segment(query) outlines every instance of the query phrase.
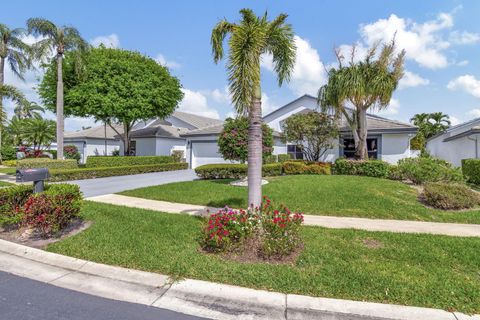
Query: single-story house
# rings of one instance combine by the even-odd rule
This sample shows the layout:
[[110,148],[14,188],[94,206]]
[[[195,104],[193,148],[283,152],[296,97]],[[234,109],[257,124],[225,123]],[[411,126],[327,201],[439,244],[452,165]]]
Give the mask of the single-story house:
[[427,152],[434,157],[445,160],[451,163],[455,166],[461,166],[462,159],[476,158],[480,158],[480,117],[472,120],[449,128],[443,132],[434,136],[427,140],[426,145]]

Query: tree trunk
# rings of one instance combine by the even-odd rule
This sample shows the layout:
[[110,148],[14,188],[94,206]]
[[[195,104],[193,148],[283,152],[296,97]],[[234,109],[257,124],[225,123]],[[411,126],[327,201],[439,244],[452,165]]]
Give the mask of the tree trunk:
[[366,109],[362,108],[361,107],[358,111],[358,139],[359,137],[358,145],[356,149],[356,153],[355,156],[357,159],[364,160],[368,160],[367,137],[367,126],[366,113]]
[[64,123],[64,100],[63,77],[62,67],[63,68],[62,62],[63,58],[62,54],[57,54],[57,86],[56,109],[57,123],[56,127],[57,143],[57,159],[62,160],[64,157]]
[[[3,161],[1,152],[2,148],[2,141],[3,121],[3,96],[0,96],[0,164]],[[1,57],[0,60],[0,86],[4,85],[4,72],[5,58]]]
[[125,121],[123,125],[124,127],[124,137],[123,141],[124,145],[124,155],[126,156],[130,156],[130,142],[129,131],[129,127],[127,123]]
[[255,94],[249,114],[248,145],[248,197],[249,205],[253,207],[260,207],[262,200],[262,191],[261,187],[262,173],[262,132],[261,99],[261,90],[259,85],[255,90]]

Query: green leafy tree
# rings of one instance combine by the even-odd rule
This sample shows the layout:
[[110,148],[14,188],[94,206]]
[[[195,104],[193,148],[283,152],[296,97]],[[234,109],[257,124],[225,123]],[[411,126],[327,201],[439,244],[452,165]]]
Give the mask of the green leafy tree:
[[321,112],[314,111],[307,113],[302,113],[293,115],[286,119],[283,126],[283,138],[285,142],[295,143],[302,151],[306,159],[312,161],[320,161],[322,157],[327,151],[329,149],[335,147],[339,133],[336,119],[332,116]]
[[[27,20],[28,32],[34,35],[38,35],[44,38],[37,42],[33,48],[37,59],[42,59],[46,57],[50,57],[53,51],[55,53],[56,69],[57,73],[56,80],[56,106],[55,110],[57,118],[56,125],[57,147],[58,151],[57,155],[58,159],[63,159],[64,120],[64,96],[62,62],[65,53],[69,51],[74,51],[78,53],[76,62],[80,62],[80,54],[89,46],[81,36],[77,29],[67,26],[58,26],[48,20],[41,18],[31,18]],[[78,67],[81,64],[77,63]]]
[[[67,80],[65,88],[65,114],[69,116],[92,117],[109,125],[121,136],[124,146],[125,155],[129,155],[130,145],[130,132],[134,125],[140,121],[150,119],[155,117],[164,118],[171,115],[183,97],[179,80],[171,75],[166,67],[160,65],[154,60],[139,53],[125,50],[100,47],[101,48],[92,48],[83,55],[83,71],[79,74],[75,73],[74,54],[67,54],[64,60],[64,73]],[[54,101],[56,65],[53,63],[48,66],[45,74],[39,86],[39,93],[46,108],[51,109]],[[123,134],[117,131],[114,124],[122,124],[124,130]]]
[[[380,110],[388,107],[394,91],[403,75],[403,70],[405,51],[396,54],[395,42],[393,41],[387,44],[383,44],[380,52],[378,43],[371,48],[363,59],[357,60],[355,46],[351,53],[351,59],[348,65],[344,65],[344,58],[337,49],[336,53],[339,66],[330,70],[328,83],[319,89],[318,100],[324,110],[333,110],[338,115],[343,115],[351,127],[356,146],[356,159],[368,159],[367,140],[367,111],[373,109]],[[347,107],[349,104],[355,109],[350,113]]]
[[445,130],[450,127],[451,122],[449,116],[440,112],[435,112],[433,113],[423,113],[415,114],[410,120],[414,125],[418,127],[418,132],[416,136],[411,140],[411,148],[417,150],[424,150],[425,146],[426,140]]
[[[247,117],[240,117],[238,118],[227,118],[224,124],[224,127],[218,139],[219,150],[225,160],[239,161],[244,164],[248,157],[248,132],[249,122]],[[273,130],[263,122],[262,127],[262,153],[263,157],[271,155],[273,150]]]
[[[24,96],[19,90],[12,86],[8,85],[0,85],[0,101],[5,98],[9,99],[18,105],[24,105],[28,103],[28,102]],[[3,129],[7,124],[7,115],[3,108],[0,108],[0,131],[3,131]],[[0,140],[2,143],[6,142],[11,139],[5,139],[9,137],[0,136]],[[0,163],[2,159],[2,154],[0,151]],[[14,142],[14,137],[10,143]],[[20,131],[23,128],[19,127]],[[2,147],[0,144],[0,150]]]
[[261,182],[262,172],[262,123],[260,62],[262,54],[271,54],[274,67],[277,76],[279,85],[289,80],[294,67],[296,49],[294,41],[294,34],[290,24],[286,23],[287,15],[281,14],[273,20],[269,21],[266,13],[258,18],[251,9],[240,9],[241,21],[237,23],[232,23],[224,19],[217,23],[212,32],[211,37],[212,51],[214,62],[218,63],[224,56],[223,41],[229,36],[228,44],[229,50],[226,68],[228,73],[229,89],[232,98],[232,102],[238,114],[248,116],[249,122],[248,151],[248,200],[250,205],[260,206],[262,198]]

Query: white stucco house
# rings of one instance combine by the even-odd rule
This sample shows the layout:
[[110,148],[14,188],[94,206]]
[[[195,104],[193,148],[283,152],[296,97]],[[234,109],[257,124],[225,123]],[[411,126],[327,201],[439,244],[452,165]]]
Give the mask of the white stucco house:
[[[223,121],[195,115],[183,112],[175,111],[171,116],[163,120],[159,119],[154,119],[137,124],[131,133],[132,147],[134,154],[139,156],[154,155],[170,155],[173,150],[182,150],[191,169],[204,164],[221,163],[230,163],[230,161],[224,160],[218,150],[217,139],[223,128]],[[368,113],[367,117],[368,133],[368,148],[370,157],[380,159],[394,164],[400,159],[413,156],[410,147],[410,141],[417,132],[417,128],[412,125],[374,115]],[[274,154],[289,154],[296,159],[302,158],[304,154],[292,144],[284,143],[281,140],[282,125],[285,119],[294,114],[308,112],[317,109],[317,102],[315,96],[305,95],[264,116],[264,120],[274,131]],[[336,147],[328,151],[322,160],[332,162],[339,157],[352,157],[354,153],[354,144],[350,129],[344,121],[340,121],[340,138],[335,142]],[[100,145],[92,145],[97,141],[90,137],[89,140],[85,140],[84,150],[82,159],[90,155],[105,154],[99,151]],[[118,135],[113,134],[111,144],[116,144],[123,155],[123,146]],[[89,130],[101,133],[101,129],[93,128]],[[74,134],[78,136],[87,135],[81,131]],[[92,143],[91,147],[88,143]]]
[[462,159],[479,158],[480,156],[480,117],[472,120],[449,128],[442,133],[438,134],[427,140],[426,147],[428,153],[434,157],[445,160],[451,163],[455,166],[461,166]]

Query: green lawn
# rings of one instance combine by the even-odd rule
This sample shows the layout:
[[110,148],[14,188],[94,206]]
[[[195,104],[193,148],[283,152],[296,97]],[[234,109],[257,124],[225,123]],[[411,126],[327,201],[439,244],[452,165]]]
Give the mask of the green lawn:
[[[174,215],[110,205],[86,202],[82,214],[84,218],[95,222],[89,229],[73,237],[49,246],[48,251],[108,264],[172,275],[276,291],[317,296],[431,307],[470,313],[480,313],[480,239],[427,235],[401,234],[328,229],[313,227],[304,227],[302,231],[305,241],[305,249],[294,265],[242,264],[222,260],[215,256],[200,253],[196,238],[201,225],[201,218],[184,215]],[[371,248],[364,245],[363,240],[377,241],[381,248]]]
[[15,184],[9,183],[11,182],[0,181],[0,187],[5,187],[14,185]]
[[0,173],[3,173],[11,175],[15,175],[16,173],[16,168],[12,167],[7,167],[5,168],[0,168]]
[[[275,201],[283,203],[292,209],[301,211],[306,214],[340,216],[351,216],[384,219],[413,220],[448,222],[475,223],[480,224],[480,210],[453,212],[429,209],[423,206],[417,199],[417,191],[409,186],[397,181],[375,178],[355,176],[344,176],[310,175],[308,176],[288,176],[269,178],[270,183],[263,187],[263,193]],[[175,183],[138,189],[124,192],[121,194],[137,197],[183,203],[187,203],[221,207],[226,205],[237,208],[247,206],[247,189],[228,185],[229,180],[199,180],[197,181]]]

